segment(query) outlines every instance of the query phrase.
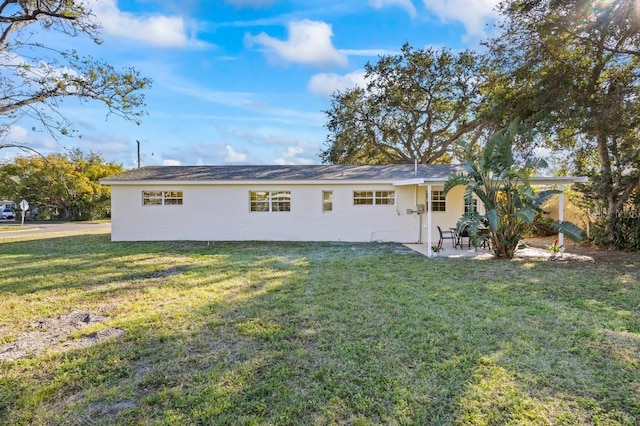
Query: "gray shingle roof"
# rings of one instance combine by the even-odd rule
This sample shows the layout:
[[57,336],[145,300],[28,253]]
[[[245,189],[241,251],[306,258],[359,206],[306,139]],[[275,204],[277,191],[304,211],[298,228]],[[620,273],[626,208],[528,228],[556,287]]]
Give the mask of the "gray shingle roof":
[[414,165],[403,164],[401,165],[303,165],[281,166],[276,165],[230,166],[226,165],[214,166],[153,166],[145,167],[102,179],[106,183],[112,183],[136,181],[246,181],[267,180],[295,181],[308,180],[333,180],[337,181],[352,180],[397,181],[420,178],[431,180],[444,180],[452,174],[462,171],[462,165],[418,165],[417,173],[414,173]]

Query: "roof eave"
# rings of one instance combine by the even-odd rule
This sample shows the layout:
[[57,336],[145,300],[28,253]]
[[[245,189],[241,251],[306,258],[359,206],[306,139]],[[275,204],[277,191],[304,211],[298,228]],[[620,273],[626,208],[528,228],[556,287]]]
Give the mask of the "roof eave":
[[228,185],[348,185],[353,184],[384,185],[395,184],[396,180],[387,179],[381,180],[353,179],[345,179],[333,180],[323,179],[315,180],[311,179],[305,180],[271,180],[267,179],[257,180],[125,180],[127,181],[105,179],[100,181],[101,184],[115,186],[174,186],[179,185],[194,186],[215,185],[213,186]]

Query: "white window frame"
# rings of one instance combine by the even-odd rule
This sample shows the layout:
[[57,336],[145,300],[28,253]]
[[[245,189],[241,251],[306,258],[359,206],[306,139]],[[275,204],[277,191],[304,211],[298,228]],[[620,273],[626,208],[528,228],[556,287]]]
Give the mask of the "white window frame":
[[446,212],[446,197],[444,194],[444,190],[432,190],[431,196],[432,212]]
[[395,206],[396,202],[396,190],[383,190],[379,191],[374,191],[374,205],[391,205]]
[[379,205],[396,206],[396,190],[353,190],[353,203],[355,206],[364,205]]
[[[279,190],[251,190],[249,193],[249,213],[274,212],[291,212],[291,191]],[[265,205],[267,209],[258,209],[253,206]],[[260,194],[260,198],[256,197]]]
[[374,191],[358,190],[353,190],[353,205],[374,205]]
[[322,191],[322,209],[323,213],[329,213],[333,211],[333,191],[327,190],[326,191]]
[[476,198],[472,198],[470,203],[465,200],[464,207],[464,213],[467,214],[477,214],[478,212],[478,201]]
[[182,191],[170,190],[172,191],[142,190],[142,206],[166,205],[183,205],[184,201],[184,192]]

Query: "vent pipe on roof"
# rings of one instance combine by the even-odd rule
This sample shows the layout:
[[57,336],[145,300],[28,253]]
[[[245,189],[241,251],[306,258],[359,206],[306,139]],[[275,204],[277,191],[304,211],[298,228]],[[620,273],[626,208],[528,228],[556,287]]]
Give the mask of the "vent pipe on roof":
[[418,160],[416,157],[414,160],[414,176],[417,176],[418,166]]

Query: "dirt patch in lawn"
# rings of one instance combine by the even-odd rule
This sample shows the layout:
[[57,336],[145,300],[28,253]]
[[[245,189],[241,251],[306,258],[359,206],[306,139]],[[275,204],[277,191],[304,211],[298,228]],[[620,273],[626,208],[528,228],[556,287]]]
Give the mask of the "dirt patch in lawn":
[[[87,348],[101,342],[119,337],[125,334],[123,330],[111,327],[101,329],[95,332],[76,338],[68,338],[73,334],[89,326],[94,326],[105,321],[106,317],[86,311],[74,311],[56,317],[37,320],[29,325],[32,330],[21,334],[10,342],[0,346],[0,362],[16,360],[28,356],[37,355],[46,351],[63,352],[75,349]],[[0,330],[0,337],[5,341],[9,340],[8,330]]]
[[[640,253],[636,252],[629,252],[621,250],[607,249],[601,249],[593,246],[576,243],[566,238],[564,244],[565,253],[571,254],[577,256],[591,257],[595,261],[609,261],[636,262],[640,261]],[[554,237],[538,237],[534,238],[526,238],[525,241],[528,246],[541,249],[547,249],[557,239]]]

